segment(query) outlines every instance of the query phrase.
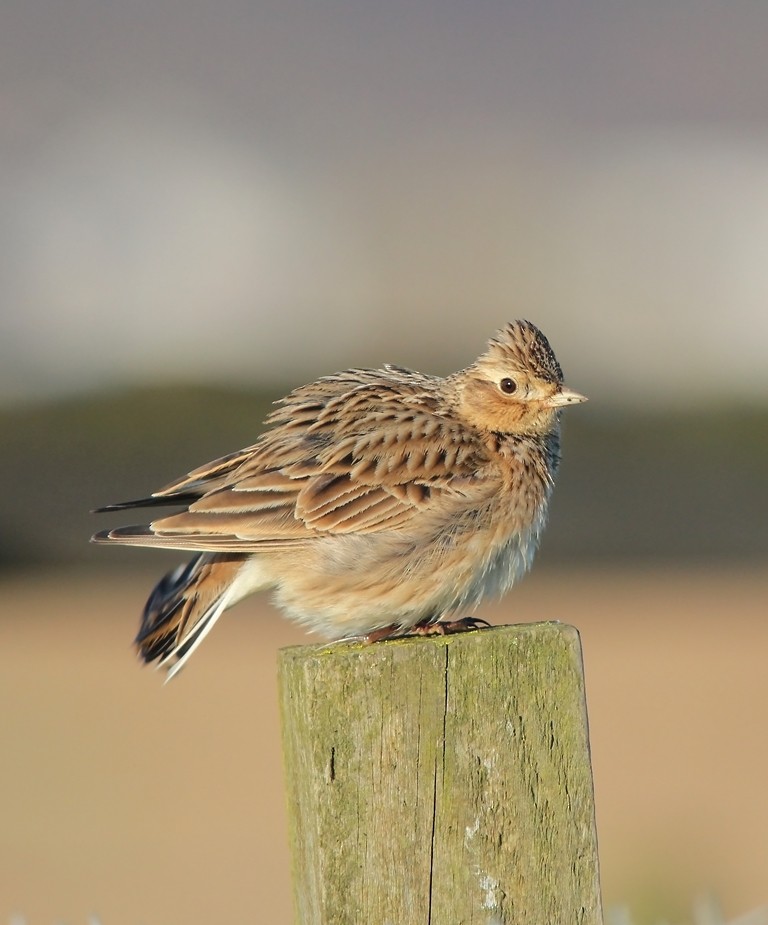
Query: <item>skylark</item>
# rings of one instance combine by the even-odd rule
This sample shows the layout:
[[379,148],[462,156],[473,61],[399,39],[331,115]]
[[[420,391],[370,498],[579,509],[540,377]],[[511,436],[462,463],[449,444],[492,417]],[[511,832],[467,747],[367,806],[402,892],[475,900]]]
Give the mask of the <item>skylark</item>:
[[194,551],[197,556],[162,579],[148,599],[136,643],[142,658],[168,666],[170,676],[182,667],[223,611],[257,590],[273,588],[275,602],[292,618],[332,639],[363,637],[370,641],[413,632],[441,632],[473,627],[482,621],[455,616],[476,607],[485,596],[503,594],[529,569],[542,533],[559,458],[559,413],[563,407],[586,399],[564,386],[561,368],[545,336],[529,321],[516,321],[500,329],[474,364],[443,379],[388,364],[381,369],[350,369],[293,390],[267,418],[268,428],[253,445],[207,464],[146,498],[101,508],[108,511],[174,505],[183,510],[141,525],[99,532],[93,541]]

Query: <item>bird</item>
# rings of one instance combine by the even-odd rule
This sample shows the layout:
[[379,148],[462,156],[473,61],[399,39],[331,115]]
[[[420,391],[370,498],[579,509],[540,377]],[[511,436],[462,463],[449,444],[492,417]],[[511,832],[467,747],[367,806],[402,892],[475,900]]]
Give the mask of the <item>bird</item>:
[[560,417],[562,409],[587,399],[564,385],[562,370],[545,335],[531,322],[517,319],[498,330],[472,365],[443,378],[394,365],[347,369],[295,389],[277,402],[255,444],[207,463],[145,498],[101,507],[96,511],[124,511],[138,508],[181,507],[147,523],[96,532],[93,542],[196,552],[195,558],[164,575],[147,600],[135,644],[142,659],[166,667],[169,679],[182,668],[224,611],[256,591],[271,588],[275,604],[289,617],[330,640],[357,639],[372,643],[403,635],[454,632],[481,627],[486,621],[459,613],[473,611],[485,597],[504,595],[530,568],[546,522],[548,505],[560,461]]

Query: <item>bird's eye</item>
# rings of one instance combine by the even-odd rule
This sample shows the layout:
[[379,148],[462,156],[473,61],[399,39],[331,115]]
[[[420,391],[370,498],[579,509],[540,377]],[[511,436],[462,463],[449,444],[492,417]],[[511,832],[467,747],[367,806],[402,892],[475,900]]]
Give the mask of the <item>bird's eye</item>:
[[504,378],[500,381],[499,386],[502,392],[506,394],[513,394],[517,389],[517,383],[513,379],[509,378]]

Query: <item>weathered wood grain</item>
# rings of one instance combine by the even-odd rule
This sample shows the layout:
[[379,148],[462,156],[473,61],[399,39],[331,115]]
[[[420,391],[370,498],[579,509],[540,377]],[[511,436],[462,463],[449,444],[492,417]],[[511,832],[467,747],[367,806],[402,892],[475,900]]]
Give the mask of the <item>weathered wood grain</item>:
[[280,652],[279,677],[297,917],[299,925],[537,925],[599,925],[601,918],[592,783],[580,646],[576,629],[563,624],[545,623],[497,628],[447,637],[411,638],[371,645],[347,644],[289,648]]

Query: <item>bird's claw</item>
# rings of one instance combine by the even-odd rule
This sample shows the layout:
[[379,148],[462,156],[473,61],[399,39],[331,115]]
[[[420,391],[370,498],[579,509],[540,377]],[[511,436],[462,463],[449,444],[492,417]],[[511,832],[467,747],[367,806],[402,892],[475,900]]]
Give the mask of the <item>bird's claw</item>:
[[489,622],[481,618],[475,617],[465,617],[459,619],[447,621],[426,622],[418,624],[413,628],[412,633],[416,635],[430,636],[431,635],[448,635],[486,628],[492,626]]

